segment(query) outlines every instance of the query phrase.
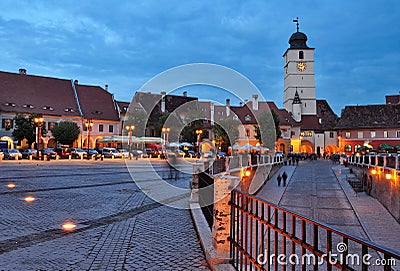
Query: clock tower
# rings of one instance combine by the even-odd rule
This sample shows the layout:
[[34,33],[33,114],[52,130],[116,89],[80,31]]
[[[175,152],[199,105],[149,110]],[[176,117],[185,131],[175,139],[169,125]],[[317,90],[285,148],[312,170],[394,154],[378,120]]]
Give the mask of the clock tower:
[[303,33],[299,31],[299,26],[298,19],[294,20],[297,25],[297,31],[291,35],[289,42],[290,46],[283,55],[284,59],[284,108],[295,116],[295,120],[299,122],[301,121],[301,115],[316,115],[316,93],[314,79],[314,48],[309,48],[306,43],[307,41],[307,36]]

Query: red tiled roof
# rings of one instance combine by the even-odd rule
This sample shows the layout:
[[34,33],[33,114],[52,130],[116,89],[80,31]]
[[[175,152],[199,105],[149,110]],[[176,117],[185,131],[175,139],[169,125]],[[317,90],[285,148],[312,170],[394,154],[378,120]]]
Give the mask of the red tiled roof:
[[99,119],[104,120],[112,120],[119,121],[119,116],[114,99],[113,100],[113,95],[102,88],[98,86],[89,86],[85,85],[75,84],[76,89],[83,114],[85,118]]
[[386,104],[400,104],[400,95],[388,95],[384,98],[386,98]]
[[383,104],[381,105],[350,106],[347,106],[342,110],[341,117],[336,127],[338,129],[370,128],[396,128],[400,127],[400,104]]
[[5,112],[28,113],[35,113],[51,115],[80,116],[77,103],[73,92],[71,80],[60,79],[22,74],[4,72],[0,72],[0,111]]

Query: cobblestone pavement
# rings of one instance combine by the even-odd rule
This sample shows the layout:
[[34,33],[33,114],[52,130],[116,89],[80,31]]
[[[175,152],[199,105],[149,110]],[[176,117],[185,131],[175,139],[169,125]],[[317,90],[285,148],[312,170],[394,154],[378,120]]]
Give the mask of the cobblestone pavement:
[[[175,209],[154,201],[146,196],[133,181],[123,161],[23,161],[17,162],[0,162],[0,270],[209,270],[202,252],[188,209]],[[179,187],[188,188],[191,175],[182,173],[179,180],[169,179],[168,182]],[[134,161],[135,173],[133,177],[139,178],[151,169],[142,166],[143,160]],[[153,165],[162,177],[168,178],[166,163],[155,159]],[[62,224],[68,221],[76,222],[77,228],[70,232],[62,230]],[[188,200],[187,193],[180,196],[166,199],[171,202]],[[36,200],[32,202],[23,201],[27,195],[35,196]],[[7,188],[8,183],[15,183],[15,188]]]

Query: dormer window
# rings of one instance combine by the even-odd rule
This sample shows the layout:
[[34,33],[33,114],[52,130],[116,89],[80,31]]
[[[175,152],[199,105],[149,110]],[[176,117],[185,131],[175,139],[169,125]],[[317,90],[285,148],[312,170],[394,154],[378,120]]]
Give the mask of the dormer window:
[[53,107],[49,106],[43,106],[43,110],[48,110],[52,111],[55,109]]
[[5,106],[9,106],[14,107],[17,105],[15,103],[7,102],[6,101]]
[[23,106],[24,108],[28,108],[32,109],[35,107],[33,105],[29,104],[24,104]]
[[97,111],[91,113],[99,115],[103,114],[101,111],[95,110]]
[[246,123],[247,122],[251,121],[251,116],[250,115],[246,115],[245,118]]
[[63,111],[68,112],[74,112],[74,109],[70,108],[65,108],[65,110]]
[[304,52],[303,51],[299,51],[299,59],[304,59]]

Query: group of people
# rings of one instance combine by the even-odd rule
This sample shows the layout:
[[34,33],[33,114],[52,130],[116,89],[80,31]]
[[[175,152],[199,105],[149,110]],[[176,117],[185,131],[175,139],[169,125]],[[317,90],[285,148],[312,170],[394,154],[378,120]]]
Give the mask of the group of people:
[[278,186],[280,186],[283,179],[283,186],[286,186],[286,182],[288,177],[287,173],[285,171],[282,173],[282,177],[279,173],[277,177]]

